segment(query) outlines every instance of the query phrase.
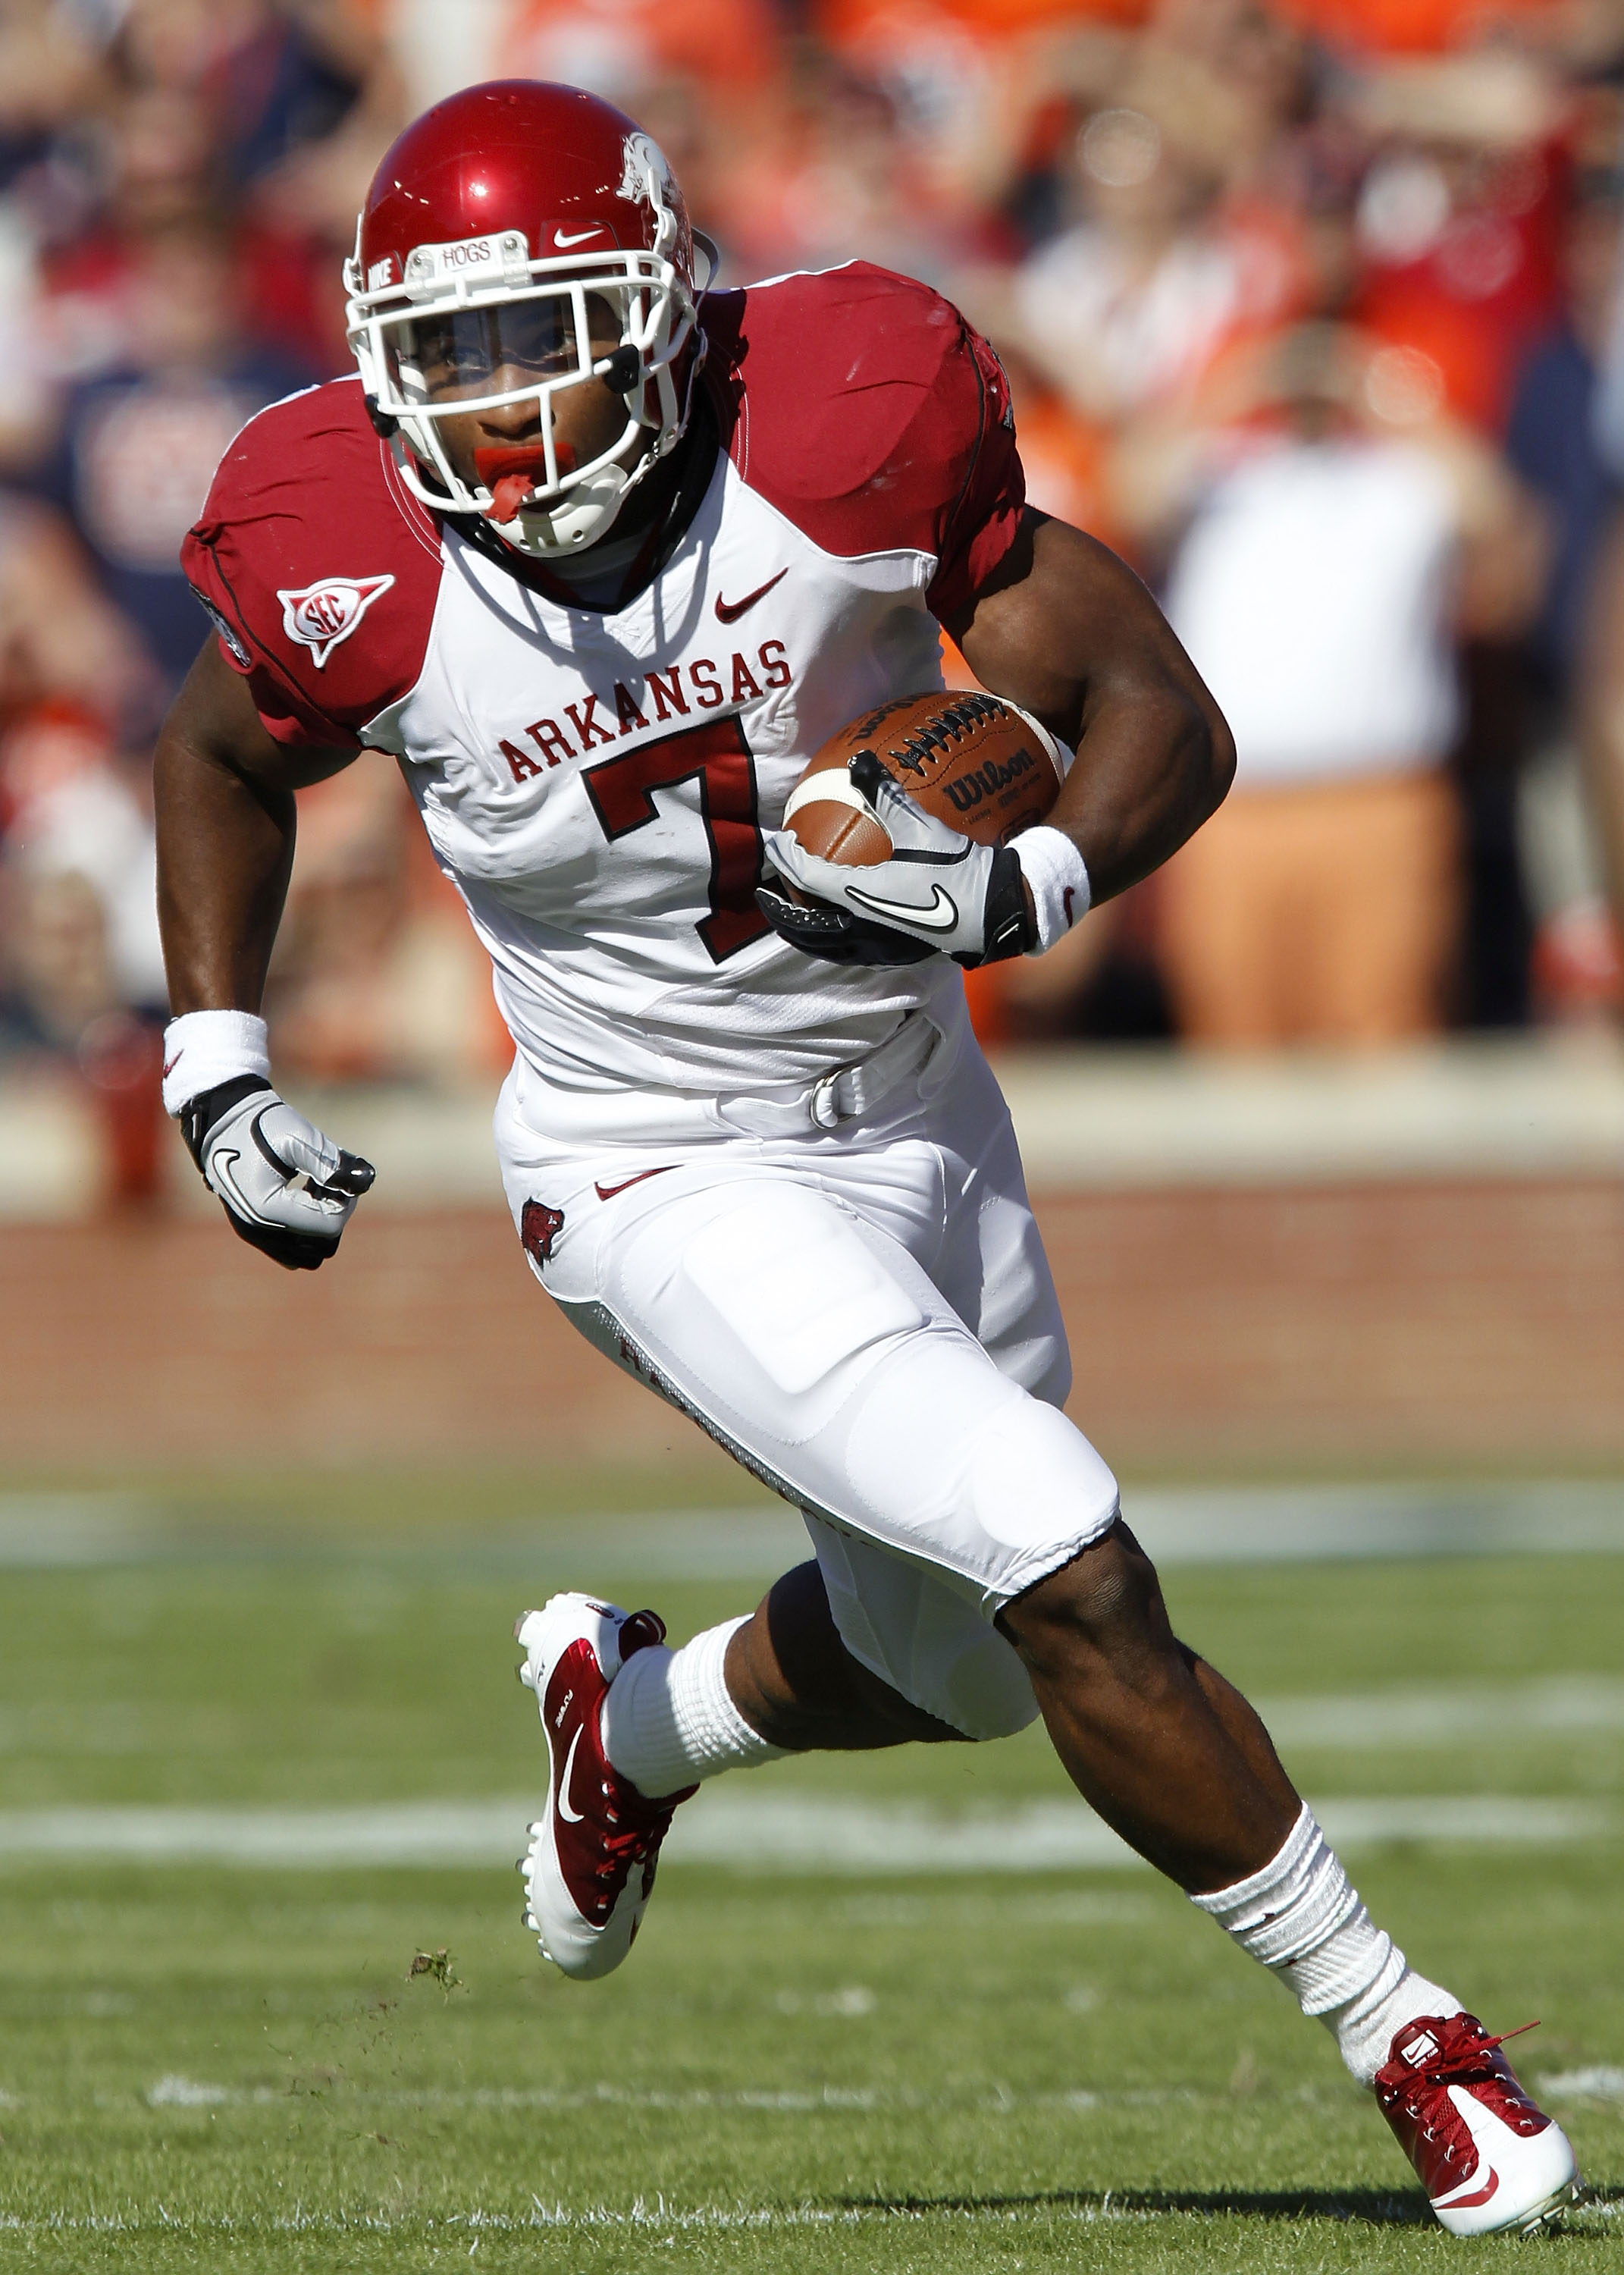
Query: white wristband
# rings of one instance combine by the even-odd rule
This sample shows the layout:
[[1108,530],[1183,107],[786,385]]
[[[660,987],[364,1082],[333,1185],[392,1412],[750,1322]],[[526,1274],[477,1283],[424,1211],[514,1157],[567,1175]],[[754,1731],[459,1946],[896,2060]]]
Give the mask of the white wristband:
[[1091,885],[1083,855],[1064,832],[1045,824],[1024,830],[1009,841],[1032,895],[1039,937],[1030,954],[1039,954],[1050,949],[1085,916],[1091,904]]
[[210,1009],[184,1015],[170,1021],[164,1032],[162,1095],[165,1112],[178,1117],[190,1100],[229,1080],[253,1074],[268,1081],[268,1030],[264,1018],[238,1010]]

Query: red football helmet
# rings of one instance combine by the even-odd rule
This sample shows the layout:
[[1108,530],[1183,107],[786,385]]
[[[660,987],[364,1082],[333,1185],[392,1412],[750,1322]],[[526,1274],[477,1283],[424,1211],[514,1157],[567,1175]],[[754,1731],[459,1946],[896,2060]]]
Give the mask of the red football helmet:
[[[441,102],[404,132],[380,163],[359,221],[355,254],[345,265],[348,336],[379,430],[394,435],[404,479],[430,507],[489,517],[506,541],[542,557],[576,551],[603,536],[636,480],[684,432],[704,339],[697,331],[692,234],[682,195],[662,153],[629,118],[597,96],[564,86],[513,79],[476,86]],[[573,465],[555,446],[549,406],[553,394],[593,377],[604,379],[624,398],[628,423],[613,447],[585,465]],[[537,404],[541,435],[536,445],[478,453],[478,488],[456,474],[438,429],[443,417],[517,402]],[[630,469],[623,460],[644,429],[655,429],[653,445]],[[505,382],[485,393],[480,378]]]

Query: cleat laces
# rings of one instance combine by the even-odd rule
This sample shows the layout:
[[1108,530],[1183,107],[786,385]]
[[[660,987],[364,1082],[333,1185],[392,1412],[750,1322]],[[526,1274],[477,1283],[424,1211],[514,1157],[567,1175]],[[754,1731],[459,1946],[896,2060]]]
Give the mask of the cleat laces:
[[[676,1806],[698,1789],[693,1786],[654,1802],[630,1794],[623,1786],[619,1810],[605,1810],[605,1823],[615,1829],[603,1831],[599,1842],[602,1856],[593,1874],[601,1891],[594,1901],[606,1918],[637,1865],[645,1865],[645,1893],[652,1885],[659,1849]],[[615,1788],[606,1781],[602,1789],[606,1800],[613,1795]]]
[[[1497,2050],[1508,2040],[1540,2026],[1537,2020],[1496,2036],[1470,2019],[1447,2041],[1440,2038],[1428,2056],[1413,2066],[1406,2060],[1389,2064],[1378,2077],[1375,2089],[1379,2104],[1388,2114],[1396,2109],[1421,2128],[1421,2138],[1434,2143],[1441,2137],[1424,2104],[1428,2098],[1452,2085],[1484,2090],[1477,2096],[1504,2122],[1522,2135],[1543,2129],[1547,2120],[1528,2098],[1504,2063],[1495,2060]],[[1453,2162],[1456,2148],[1466,2144],[1453,2137],[1444,2150],[1446,2161]],[[1451,2132],[1461,2125],[1450,2104]]]

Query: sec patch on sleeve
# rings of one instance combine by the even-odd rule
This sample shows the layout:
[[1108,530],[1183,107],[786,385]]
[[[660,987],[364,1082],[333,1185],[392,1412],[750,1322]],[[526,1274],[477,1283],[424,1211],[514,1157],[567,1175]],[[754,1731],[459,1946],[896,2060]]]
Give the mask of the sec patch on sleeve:
[[368,608],[396,584],[392,573],[361,577],[329,576],[299,588],[276,588],[276,597],[283,605],[283,630],[289,639],[310,648],[317,669],[323,669],[332,650],[353,634]]

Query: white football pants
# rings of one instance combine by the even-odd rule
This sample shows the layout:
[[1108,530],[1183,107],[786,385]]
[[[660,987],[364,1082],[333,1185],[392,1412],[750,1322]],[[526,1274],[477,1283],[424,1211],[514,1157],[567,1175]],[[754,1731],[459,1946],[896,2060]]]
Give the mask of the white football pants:
[[1008,1107],[967,1027],[865,1117],[794,1137],[728,1137],[706,1142],[569,1145],[539,1135],[524,1113],[531,1072],[518,1062],[500,1098],[495,1125],[508,1200],[540,1282],[589,1341],[688,1414],[754,1473],[803,1510],[840,1634],[851,1654],[905,1697],[974,1739],[1010,1734],[1039,1711],[1022,1662],[991,1621],[1001,1607],[1101,1537],[1117,1515],[1117,1485],[1099,1455],[1059,1410],[1070,1381],[1064,1329],[1024,1185]]

